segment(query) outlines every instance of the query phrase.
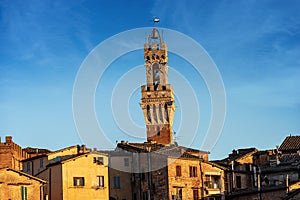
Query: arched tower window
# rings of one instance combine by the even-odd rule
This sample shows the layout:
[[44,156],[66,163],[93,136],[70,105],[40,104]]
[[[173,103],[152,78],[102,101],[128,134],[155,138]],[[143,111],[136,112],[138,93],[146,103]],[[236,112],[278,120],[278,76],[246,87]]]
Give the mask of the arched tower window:
[[155,64],[154,63],[152,67],[153,73],[153,84],[155,87],[156,89],[160,81],[160,72],[159,65],[160,64],[156,63]]
[[168,123],[169,121],[168,111],[168,107],[167,103],[165,103],[164,108],[165,114],[165,118]]
[[150,107],[151,106],[147,105],[147,118],[149,122],[150,124],[151,122],[151,112]]

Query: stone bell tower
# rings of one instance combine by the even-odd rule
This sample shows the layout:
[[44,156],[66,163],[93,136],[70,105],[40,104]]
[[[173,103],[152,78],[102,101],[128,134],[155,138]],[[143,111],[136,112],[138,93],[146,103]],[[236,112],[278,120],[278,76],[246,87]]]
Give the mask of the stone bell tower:
[[176,108],[174,104],[174,92],[172,86],[168,82],[168,65],[167,67],[168,57],[167,46],[159,32],[155,27],[148,36],[148,42],[144,46],[144,54],[146,73],[147,85],[141,86],[142,97],[140,105],[143,111],[144,116],[146,124],[147,141],[155,141],[160,144],[172,144],[172,127],[174,115],[174,112]]

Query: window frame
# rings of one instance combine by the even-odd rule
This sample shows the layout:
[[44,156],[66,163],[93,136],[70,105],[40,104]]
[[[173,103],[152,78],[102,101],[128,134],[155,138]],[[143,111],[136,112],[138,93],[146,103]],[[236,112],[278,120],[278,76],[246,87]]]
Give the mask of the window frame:
[[193,189],[193,200],[199,200],[199,190],[197,189]]
[[190,174],[190,177],[198,177],[197,168],[196,166],[190,166],[189,168],[190,172],[189,170]]
[[181,167],[182,166],[178,165],[176,167],[176,177],[181,177],[182,175]]
[[124,158],[124,165],[125,167],[129,167],[129,158]]
[[242,187],[242,180],[240,179],[242,179],[240,175],[237,175],[236,178],[236,188],[241,189]]
[[85,178],[83,177],[73,177],[73,186],[76,187],[81,187],[85,186]]
[[93,163],[95,163],[99,165],[104,165],[104,157],[102,156],[97,156],[99,157],[94,157],[93,159]]
[[105,179],[104,176],[100,176],[100,175],[96,177],[96,182],[97,180],[96,184],[98,184],[95,186],[100,187],[105,187],[105,181],[104,183]]
[[28,196],[27,187],[25,186],[21,186],[21,200],[28,200]]
[[113,176],[113,181],[114,189],[121,189],[120,178],[120,176]]
[[40,164],[40,168],[43,168],[44,166],[44,162],[43,158],[40,158],[39,160]]

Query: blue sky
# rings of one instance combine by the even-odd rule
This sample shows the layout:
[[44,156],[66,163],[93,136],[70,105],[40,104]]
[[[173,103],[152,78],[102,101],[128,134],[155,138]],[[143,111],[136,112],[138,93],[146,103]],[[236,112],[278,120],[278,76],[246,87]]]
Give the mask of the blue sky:
[[[223,79],[227,96],[227,112],[223,131],[217,143],[211,151],[211,158],[215,159],[225,157],[233,148],[255,147],[262,149],[274,148],[281,143],[286,136],[300,134],[300,4],[297,0],[278,1],[274,0],[250,1],[111,1],[58,1],[54,0],[38,1],[18,1],[0,0],[0,136],[12,135],[15,141],[24,147],[29,146],[48,148],[53,150],[67,146],[81,143],[74,124],[72,110],[72,95],[75,78],[81,64],[86,57],[99,43],[112,36],[128,29],[152,26],[151,18],[158,15],[161,21],[158,26],[179,31],[191,37],[203,46],[217,65]],[[96,101],[97,116],[104,125],[106,130],[120,139],[132,141],[114,123],[110,109],[103,107],[110,97],[111,90],[120,76],[132,67],[143,64],[142,52],[136,52],[121,58],[113,64],[97,90]],[[201,80],[189,67],[183,68],[188,63],[170,54],[169,65],[190,80],[200,102],[199,106],[203,113],[200,120],[199,135],[193,143],[193,147],[199,147],[209,120],[209,95]],[[130,101],[131,118],[139,125],[143,125],[142,113],[138,104],[140,96],[138,89]],[[177,129],[180,122],[180,107],[177,103],[179,107],[173,129]],[[127,66],[120,69],[118,65]],[[185,133],[179,133],[182,138]],[[116,78],[109,78],[112,74]]]

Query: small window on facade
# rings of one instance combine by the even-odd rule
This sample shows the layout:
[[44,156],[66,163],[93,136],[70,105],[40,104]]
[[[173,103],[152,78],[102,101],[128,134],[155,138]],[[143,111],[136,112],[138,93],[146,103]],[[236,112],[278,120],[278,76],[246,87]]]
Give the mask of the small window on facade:
[[27,187],[25,186],[21,186],[21,200],[28,200],[27,189]]
[[176,200],[182,200],[182,188],[176,188]]
[[104,160],[103,157],[94,157],[94,163],[98,164],[99,165],[103,165],[104,164]]
[[28,173],[30,170],[30,162],[29,160],[26,164],[26,169]]
[[193,200],[199,200],[199,193],[198,189],[194,189],[193,192]]
[[146,178],[145,173],[142,173],[142,180],[145,180]]
[[84,186],[84,177],[73,177],[73,186]]
[[43,158],[40,158],[40,168],[43,168],[44,164],[43,163]]
[[146,191],[144,192],[143,193],[143,200],[148,200],[148,192]]
[[190,177],[197,177],[197,167],[193,166],[190,166],[189,170],[190,168]]
[[176,166],[176,176],[180,177],[181,175],[181,166]]
[[236,186],[237,188],[241,188],[241,176],[236,176]]
[[102,187],[104,187],[104,176],[97,176],[96,182],[97,186]]
[[116,176],[112,177],[114,178],[114,188],[116,189],[120,189],[120,176]]
[[129,165],[129,158],[124,158],[124,166],[128,167]]

